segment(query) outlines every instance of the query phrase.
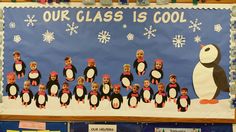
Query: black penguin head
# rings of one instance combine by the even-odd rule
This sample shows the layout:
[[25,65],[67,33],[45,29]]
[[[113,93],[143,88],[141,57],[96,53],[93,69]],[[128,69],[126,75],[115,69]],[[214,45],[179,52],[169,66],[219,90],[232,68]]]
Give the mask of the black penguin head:
[[217,66],[220,61],[221,57],[220,49],[216,46],[218,45],[212,44],[207,44],[209,45],[202,46],[202,47],[199,54],[200,63],[201,63],[206,66],[209,67],[214,67],[216,64]]

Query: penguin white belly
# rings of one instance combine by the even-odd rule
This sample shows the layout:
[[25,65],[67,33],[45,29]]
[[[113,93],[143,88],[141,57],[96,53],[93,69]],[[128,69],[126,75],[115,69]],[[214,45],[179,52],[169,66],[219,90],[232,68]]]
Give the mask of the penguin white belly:
[[83,89],[79,88],[77,88],[76,91],[77,96],[81,97],[84,93]]
[[94,69],[89,69],[87,73],[87,77],[90,78],[92,78],[93,77],[95,73]]
[[10,90],[10,95],[15,95],[17,93],[17,89],[13,84],[11,87],[10,85],[9,92]]
[[161,78],[161,73],[159,71],[155,70],[154,69],[151,73],[151,74],[153,77],[158,79]]
[[71,69],[67,69],[66,72],[66,77],[69,78],[73,78],[73,71]]
[[62,103],[66,103],[68,101],[69,97],[67,93],[63,93],[61,97],[61,101]]
[[104,94],[108,94],[110,90],[110,86],[108,84],[104,84],[103,89]]
[[115,106],[119,107],[120,106],[120,102],[118,98],[114,98],[113,101],[113,106]]
[[148,90],[144,90],[143,95],[144,98],[149,99],[150,97],[150,91]]
[[175,97],[177,93],[175,88],[170,88],[169,93],[170,97],[173,98]]
[[22,96],[22,97],[24,101],[25,102],[29,102],[30,98],[28,93],[24,93]]
[[195,92],[200,99],[213,99],[214,96],[217,90],[217,87],[214,80],[213,73],[214,68],[208,68],[204,66],[199,62],[195,67],[193,73],[193,84]]
[[180,105],[183,107],[187,107],[188,103],[186,99],[182,98],[184,99],[180,99]]
[[98,99],[96,95],[92,95],[91,98],[91,103],[92,105],[96,105],[98,101]]
[[162,95],[157,94],[155,98],[155,100],[159,105],[163,100],[163,99]]
[[16,64],[15,67],[16,71],[18,71],[18,72],[22,70],[22,64]]
[[51,91],[49,92],[53,93],[57,93],[58,91],[58,86],[54,84],[54,85],[51,86]]
[[130,100],[130,105],[132,106],[136,106],[137,102],[137,98],[135,97],[131,97]]
[[145,67],[145,64],[142,62],[138,64],[137,69],[140,73],[141,72],[144,71]]
[[131,84],[129,79],[127,77],[123,77],[125,78],[121,78],[123,79],[121,80],[125,87],[126,86],[127,88],[127,86],[131,86],[129,85]]
[[39,74],[37,73],[30,73],[29,76],[31,79],[35,79],[38,78]]
[[41,95],[39,95],[38,100],[39,104],[44,104],[45,100],[45,96]]

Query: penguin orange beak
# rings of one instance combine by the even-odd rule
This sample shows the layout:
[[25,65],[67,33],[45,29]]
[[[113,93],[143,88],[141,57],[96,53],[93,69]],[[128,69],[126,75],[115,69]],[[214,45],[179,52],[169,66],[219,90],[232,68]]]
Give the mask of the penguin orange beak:
[[201,50],[205,45],[201,44],[200,45]]

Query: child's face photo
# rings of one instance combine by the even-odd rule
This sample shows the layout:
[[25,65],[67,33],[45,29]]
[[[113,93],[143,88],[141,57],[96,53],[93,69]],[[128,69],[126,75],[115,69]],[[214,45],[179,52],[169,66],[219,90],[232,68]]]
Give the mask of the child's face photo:
[[15,83],[16,79],[15,81],[15,76],[13,75],[9,76],[7,78],[9,84],[11,84]]
[[93,62],[88,62],[88,66],[90,67],[95,66],[95,63]]
[[103,83],[109,83],[109,78],[105,77],[103,79]]
[[37,69],[37,65],[35,64],[31,64],[30,66],[31,70],[33,70]]
[[132,89],[133,93],[137,93],[138,92],[138,88],[135,86],[134,85]]
[[162,63],[158,62],[156,62],[155,67],[157,69],[162,69]]
[[170,82],[172,83],[176,83],[176,78],[174,77],[170,77]]
[[128,66],[124,67],[124,72],[130,72],[130,67],[126,67]]
[[120,93],[120,89],[116,87],[115,87],[113,92],[116,94]]
[[39,87],[39,91],[42,91],[40,92],[45,91],[45,87],[41,85]]
[[19,54],[15,54],[13,57],[14,61],[16,61],[20,60],[20,55]]
[[65,61],[65,65],[70,65],[72,62],[72,60],[70,59],[66,60]]
[[145,80],[144,83],[144,87],[149,87],[150,86],[150,82],[147,80]]
[[187,95],[187,91],[185,90],[181,90],[181,95],[186,96]]
[[164,92],[164,85],[158,85],[158,90],[162,92],[163,90]]
[[143,51],[138,51],[136,54],[136,58],[139,59],[143,59],[144,55]]
[[83,79],[78,79],[78,85],[84,85],[84,83]]
[[96,84],[92,84],[92,89],[93,91],[97,91],[98,89],[98,85]]
[[67,84],[63,84],[62,89],[64,90],[68,89],[68,85]]
[[54,81],[56,80],[56,75],[51,75],[51,80]]
[[30,82],[28,81],[24,83],[24,87],[25,89],[29,89],[30,87]]

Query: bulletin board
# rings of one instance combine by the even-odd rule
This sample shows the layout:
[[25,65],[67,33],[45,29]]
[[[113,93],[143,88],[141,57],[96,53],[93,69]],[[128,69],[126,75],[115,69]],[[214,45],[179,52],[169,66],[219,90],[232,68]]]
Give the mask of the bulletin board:
[[[39,120],[93,120],[122,121],[201,122],[216,122],[235,123],[235,110],[231,106],[231,102],[234,95],[230,94],[230,84],[234,81],[231,77],[231,63],[233,59],[229,57],[233,46],[231,27],[231,13],[232,6],[208,5],[193,6],[188,4],[173,4],[162,6],[151,5],[144,7],[137,6],[133,3],[128,6],[120,6],[116,4],[110,7],[100,6],[85,6],[80,3],[60,5],[46,5],[22,3],[20,4],[1,6],[1,11],[3,15],[2,21],[4,24],[1,47],[2,78],[1,85],[2,99],[0,116],[4,119],[30,119],[35,118]],[[84,78],[84,82],[80,84],[81,78]]]

